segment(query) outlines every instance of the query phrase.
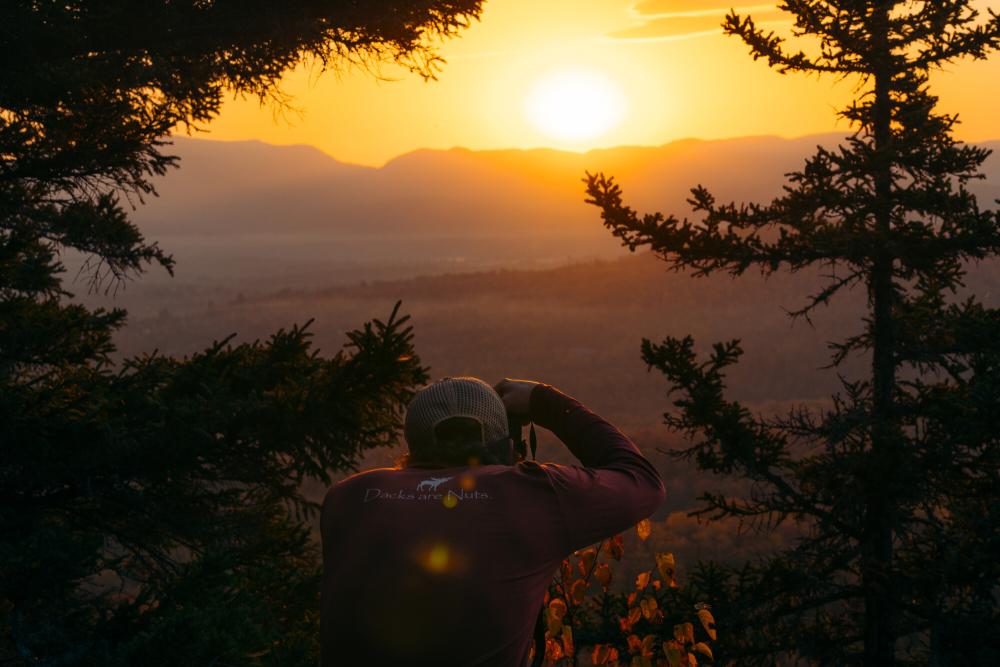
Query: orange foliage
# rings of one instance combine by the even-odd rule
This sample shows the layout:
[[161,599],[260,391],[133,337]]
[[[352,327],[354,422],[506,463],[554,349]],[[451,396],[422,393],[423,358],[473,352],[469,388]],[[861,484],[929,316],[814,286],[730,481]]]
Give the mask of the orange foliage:
[[[561,564],[557,578],[551,587],[545,614],[545,666],[576,665],[579,651],[589,649],[590,664],[617,667],[695,667],[713,663],[714,657],[710,643],[717,639],[715,620],[707,605],[699,604],[690,616],[680,610],[666,607],[680,589],[676,580],[676,563],[673,554],[654,552],[655,569],[643,571],[636,578],[634,590],[627,593],[612,593],[609,588],[613,575],[612,561],[620,561],[624,553],[622,536],[618,535],[595,546],[579,551]],[[596,625],[617,628],[621,634],[587,645],[587,636],[593,641],[594,617],[610,622]],[[644,542],[651,536],[653,526],[647,519],[636,526],[638,537]],[[611,609],[625,608],[624,615],[609,619]],[[591,595],[591,582],[596,579],[601,589]],[[680,617],[692,619],[677,622]]]

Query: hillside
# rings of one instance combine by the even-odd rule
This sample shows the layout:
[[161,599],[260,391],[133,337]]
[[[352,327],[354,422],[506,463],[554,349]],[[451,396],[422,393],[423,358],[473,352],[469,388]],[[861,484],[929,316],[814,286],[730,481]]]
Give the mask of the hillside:
[[[815,328],[788,320],[782,309],[798,306],[819,284],[816,274],[779,275],[767,280],[753,274],[734,281],[722,276],[698,280],[668,271],[651,255],[644,253],[613,261],[588,262],[539,271],[493,270],[340,286],[259,290],[147,288],[132,310],[131,323],[117,337],[122,352],[129,355],[156,349],[165,354],[187,354],[233,332],[239,342],[267,336],[275,330],[311,319],[316,346],[331,355],[344,344],[344,331],[371,317],[386,317],[397,299],[403,299],[403,310],[412,315],[418,351],[434,377],[471,374],[494,382],[505,376],[535,378],[557,385],[621,425],[655,461],[668,482],[669,500],[656,518],[670,527],[658,533],[685,563],[700,556],[733,557],[772,542],[740,535],[732,528],[699,525],[685,515],[705,489],[734,489],[732,483],[697,475],[686,465],[669,459],[657,450],[683,445],[683,440],[660,425],[662,412],[670,408],[666,381],[658,374],[648,372],[639,359],[640,339],[693,334],[702,350],[718,339],[741,338],[746,356],[730,375],[730,393],[762,412],[780,411],[798,403],[820,408],[839,385],[835,374],[822,368],[830,359],[824,342],[855,330],[865,294],[852,292],[814,315]],[[984,264],[970,275],[970,286],[988,302],[1000,302],[1000,268]],[[540,454],[543,459],[570,462],[564,448],[543,435]],[[373,452],[364,465],[389,465],[402,451],[398,448]],[[856,359],[841,369],[849,375],[864,372],[865,359]],[[322,274],[313,276],[315,285],[323,285]]]
[[437,275],[343,286],[262,290],[145,290],[141,304],[131,307],[131,324],[119,334],[119,345],[126,355],[156,349],[168,354],[184,354],[200,348],[215,338],[238,332],[240,340],[252,339],[311,318],[318,346],[331,353],[341,345],[344,330],[368,318],[387,315],[398,298],[413,317],[418,350],[436,375],[471,374],[498,379],[503,376],[538,376],[590,396],[615,417],[643,424],[654,423],[662,403],[661,384],[646,373],[637,356],[640,338],[691,333],[704,343],[724,337],[743,337],[748,351],[747,365],[734,375],[734,386],[744,397],[759,402],[826,396],[834,384],[815,380],[814,371],[826,362],[824,336],[847,333],[854,324],[846,315],[856,310],[862,295],[852,294],[831,309],[816,314],[817,330],[801,322],[793,327],[781,309],[797,306],[817,284],[811,276],[778,276],[766,281],[755,275],[734,282],[723,276],[697,280],[668,271],[653,257],[645,253],[613,261],[596,261],[539,271],[498,270]]

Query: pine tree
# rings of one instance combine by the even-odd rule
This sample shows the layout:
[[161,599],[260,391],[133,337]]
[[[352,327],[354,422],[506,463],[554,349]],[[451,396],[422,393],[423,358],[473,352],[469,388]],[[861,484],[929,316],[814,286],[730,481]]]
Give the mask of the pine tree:
[[147,242],[129,218],[128,208],[154,193],[152,181],[176,163],[164,149],[170,132],[203,125],[217,114],[227,92],[285,104],[278,82],[285,71],[309,60],[329,68],[394,62],[431,78],[439,65],[432,40],[454,34],[480,14],[480,0],[337,2],[331,0],[142,2],[114,0],[16,1],[0,4],[0,346],[0,662],[13,665],[316,664],[319,562],[307,523],[315,508],[302,494],[302,483],[355,467],[363,451],[394,439],[402,407],[427,374],[413,350],[411,332],[398,310],[349,334],[348,348],[325,358],[312,349],[305,326],[278,332],[268,340],[238,345],[226,339],[184,360],[152,355],[112,364],[114,332],[126,322],[123,310],[91,310],[68,301],[62,257],[67,252],[85,255],[91,289],[111,289],[153,264],[172,270],[174,260],[155,243]]
[[931,71],[963,58],[982,59],[1000,44],[1000,18],[977,13],[969,0],[910,2],[895,0],[785,0],[779,7],[792,16],[795,45],[732,11],[723,26],[778,72],[828,75],[857,83],[857,98],[839,113],[855,132],[833,151],[820,147],[800,171],[791,173],[783,194],[767,204],[719,204],[705,187],[695,187],[689,200],[698,222],[657,213],[641,216],[623,203],[622,190],[610,177],[587,175],[588,201],[600,207],[604,224],[632,250],[645,245],[673,268],[705,276],[722,270],[736,277],[755,267],[765,274],[825,267],[826,282],[792,317],[805,317],[855,285],[867,290],[867,312],[856,335],[831,343],[833,367],[858,354],[871,362],[868,376],[843,379],[843,388],[823,411],[796,410],[781,418],[755,414],[724,396],[726,370],[743,354],[738,341],[715,344],[706,360],[698,355],[692,338],[643,341],[642,358],[672,381],[676,411],[665,414],[666,424],[695,438],[691,447],[675,453],[707,471],[748,480],[753,491],[741,499],[706,493],[700,515],[754,522],[766,529],[791,518],[805,525],[798,542],[734,574],[727,593],[734,601],[719,626],[744,635],[729,657],[739,664],[774,664],[777,653],[817,664],[879,666],[901,664],[964,665],[1000,664],[1000,646],[995,629],[1000,617],[1000,441],[1000,312],[960,293],[969,265],[1000,252],[1000,217],[981,208],[968,188],[989,152],[953,139],[956,117],[938,112],[928,82]]

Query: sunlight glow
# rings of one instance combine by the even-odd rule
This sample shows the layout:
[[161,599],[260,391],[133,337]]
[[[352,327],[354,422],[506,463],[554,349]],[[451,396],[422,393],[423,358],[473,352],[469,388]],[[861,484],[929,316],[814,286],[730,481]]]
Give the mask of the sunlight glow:
[[553,139],[570,142],[593,139],[611,130],[624,119],[627,108],[626,100],[620,88],[609,78],[596,72],[560,70],[549,74],[538,80],[525,99],[523,108],[525,116],[540,132]]

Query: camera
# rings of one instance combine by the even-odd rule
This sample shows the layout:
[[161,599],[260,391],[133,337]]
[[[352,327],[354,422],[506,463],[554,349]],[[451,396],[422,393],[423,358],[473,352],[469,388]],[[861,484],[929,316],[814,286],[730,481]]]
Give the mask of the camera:
[[522,416],[512,414],[508,412],[507,415],[509,436],[513,445],[513,463],[527,460],[528,451],[530,450],[532,460],[535,460],[537,448],[537,439],[533,423],[530,423],[529,436],[527,443],[524,438],[524,427],[529,424],[529,420]]

